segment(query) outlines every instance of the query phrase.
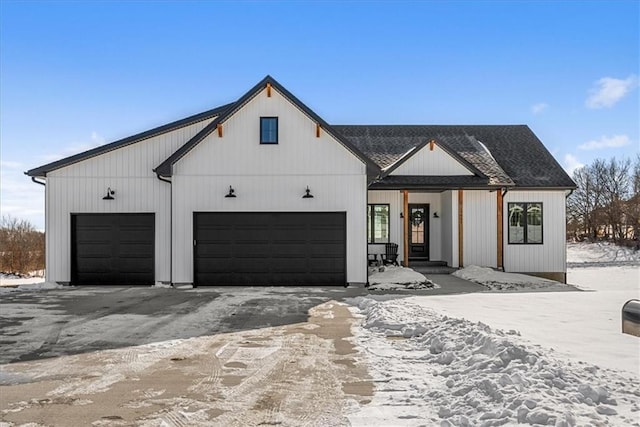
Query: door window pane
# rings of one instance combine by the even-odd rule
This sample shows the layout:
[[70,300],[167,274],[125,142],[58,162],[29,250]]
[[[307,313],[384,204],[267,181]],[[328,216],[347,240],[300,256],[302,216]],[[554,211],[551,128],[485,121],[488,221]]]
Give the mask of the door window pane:
[[411,213],[411,243],[422,244],[424,243],[425,212],[424,208],[412,208]]

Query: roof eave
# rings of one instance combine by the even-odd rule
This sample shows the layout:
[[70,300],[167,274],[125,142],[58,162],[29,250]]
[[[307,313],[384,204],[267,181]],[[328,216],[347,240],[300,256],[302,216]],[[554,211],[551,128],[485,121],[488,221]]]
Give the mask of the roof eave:
[[496,190],[505,187],[502,185],[489,185],[481,183],[477,184],[467,184],[463,185],[455,184],[446,184],[442,185],[436,184],[431,185],[431,184],[387,184],[375,182],[370,184],[368,190],[375,190],[427,190],[431,191],[438,190],[442,191],[449,190],[462,190],[467,189],[480,190],[484,189],[489,190]]
[[516,185],[510,188],[511,191],[559,191],[574,190],[578,187],[574,186],[520,186]]

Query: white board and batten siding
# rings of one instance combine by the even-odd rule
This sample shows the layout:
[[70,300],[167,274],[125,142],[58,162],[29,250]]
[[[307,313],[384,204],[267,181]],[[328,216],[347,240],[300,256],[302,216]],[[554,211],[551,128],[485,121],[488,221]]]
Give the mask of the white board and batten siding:
[[[504,213],[503,217],[504,225],[504,266],[506,271],[513,272],[530,272],[534,273],[549,272],[566,272],[566,206],[565,191],[523,191],[511,190],[504,196]],[[508,244],[508,206],[510,202],[542,203],[543,208],[543,244]]]
[[[177,283],[193,283],[193,212],[347,212],[347,282],[364,284],[367,280],[366,255],[366,205],[367,181],[365,164],[325,132],[316,137],[316,123],[272,88],[270,98],[262,91],[223,123],[221,138],[216,131],[212,133],[175,164],[173,178],[173,281]],[[278,144],[260,144],[260,117],[278,117]],[[236,191],[237,198],[225,198],[230,186]],[[308,185],[314,198],[302,199]]]
[[442,211],[441,215],[442,241],[442,261],[446,261],[449,266],[459,268],[458,247],[458,237],[459,233],[458,224],[458,190],[450,190],[441,193],[441,207]]
[[496,268],[497,266],[497,193],[484,190],[464,190],[463,195],[463,265],[468,266],[473,265]]
[[[46,250],[47,281],[58,282],[69,282],[71,278],[71,214],[92,213],[155,213],[155,281],[170,281],[170,208],[171,188],[169,184],[159,181],[152,170],[213,119],[209,119],[114,150],[47,173],[46,182]],[[108,187],[115,191],[114,200],[107,201],[102,199],[106,193]]]
[[440,176],[472,175],[474,174],[461,164],[454,158],[436,144],[431,151],[428,144],[412,156],[389,175],[409,175]]

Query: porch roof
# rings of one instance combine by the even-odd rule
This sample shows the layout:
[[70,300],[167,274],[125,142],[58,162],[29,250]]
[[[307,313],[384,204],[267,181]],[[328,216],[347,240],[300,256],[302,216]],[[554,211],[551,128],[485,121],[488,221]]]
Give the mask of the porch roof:
[[369,185],[369,189],[382,189],[399,190],[403,189],[440,190],[468,188],[500,188],[501,186],[491,185],[487,177],[483,177],[467,175],[443,176],[404,175],[403,175],[389,175],[373,182]]

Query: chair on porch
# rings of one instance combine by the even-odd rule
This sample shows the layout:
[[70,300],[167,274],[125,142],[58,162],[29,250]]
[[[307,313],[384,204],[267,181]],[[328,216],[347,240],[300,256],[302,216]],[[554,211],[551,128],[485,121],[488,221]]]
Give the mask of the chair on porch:
[[384,265],[393,264],[391,265],[400,266],[397,260],[398,256],[398,244],[394,243],[385,243],[385,254],[381,255]]

